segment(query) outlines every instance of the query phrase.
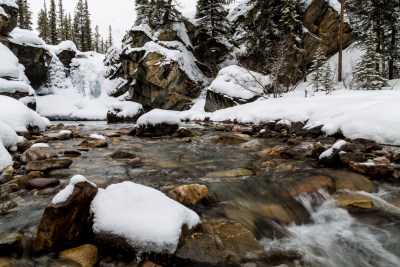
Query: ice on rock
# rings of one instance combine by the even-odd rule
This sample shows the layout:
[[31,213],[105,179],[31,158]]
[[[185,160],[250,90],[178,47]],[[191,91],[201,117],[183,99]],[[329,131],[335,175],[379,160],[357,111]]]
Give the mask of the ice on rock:
[[328,158],[328,157],[332,156],[334,150],[340,150],[345,144],[346,146],[346,141],[342,140],[341,140],[337,142],[331,147],[331,148],[325,151],[321,154],[319,158],[320,160],[324,158]]
[[137,124],[140,126],[144,125],[148,125],[150,124],[154,126],[160,124],[164,123],[167,124],[178,124],[178,126],[181,122],[179,114],[179,112],[157,109],[153,109],[153,110],[143,115],[138,119]]
[[96,187],[97,187],[95,184],[87,180],[84,176],[80,175],[74,175],[70,180],[70,182],[68,186],[66,187],[61,191],[53,198],[51,203],[55,205],[67,201],[68,199],[72,194],[74,190],[76,184],[84,182],[87,182]]
[[93,231],[96,233],[108,233],[122,237],[132,246],[143,252],[155,252],[172,253],[176,250],[181,233],[182,226],[186,224],[190,229],[200,222],[200,218],[196,213],[177,202],[169,198],[160,191],[141,185],[130,182],[122,182],[124,183],[111,185],[106,189],[100,189],[91,205],[91,211],[94,215]]

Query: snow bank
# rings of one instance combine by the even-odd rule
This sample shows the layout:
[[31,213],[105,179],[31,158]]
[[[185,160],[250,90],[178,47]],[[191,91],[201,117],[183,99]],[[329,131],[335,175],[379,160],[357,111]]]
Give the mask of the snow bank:
[[41,47],[44,45],[44,41],[40,38],[37,35],[34,31],[27,30],[23,29],[21,29],[17,27],[10,34],[11,38],[9,40],[14,43],[22,45],[27,45],[32,46]]
[[10,148],[15,147],[21,140],[22,142],[22,137],[19,137],[13,129],[7,124],[0,120],[0,141],[2,141],[2,145],[8,148]]
[[156,109],[154,109],[140,117],[137,122],[137,125],[141,126],[142,125],[149,125],[147,124],[155,125],[164,123],[169,124],[180,124],[181,122],[180,117],[178,112],[166,110]]
[[41,130],[45,130],[45,127],[51,123],[47,119],[42,117],[38,114],[24,105],[23,103],[19,101],[9,97],[0,95],[0,120],[7,124],[15,131],[26,131],[28,126],[38,126]]
[[144,252],[163,252],[172,253],[176,250],[181,233],[181,228],[185,223],[190,229],[200,222],[200,218],[196,213],[164,195],[162,192],[151,188],[130,182],[122,182],[124,183],[111,185],[106,189],[100,189],[91,205],[91,211],[94,215],[93,231],[96,233],[110,233],[124,238],[128,241],[130,245]]
[[220,70],[215,80],[210,84],[210,90],[225,95],[237,98],[246,99],[250,99],[263,94],[263,88],[271,85],[269,77],[256,72],[250,71],[236,65],[232,65],[224,68]]
[[116,102],[112,104],[109,111],[111,112],[116,110],[120,110],[120,112],[117,112],[116,115],[118,117],[124,118],[128,117],[132,117],[138,114],[139,112],[143,107],[141,104],[135,102],[127,101],[123,101],[119,102]]
[[6,168],[6,167],[14,165],[13,164],[12,158],[11,156],[5,148],[1,140],[0,141],[0,172]]
[[34,94],[34,91],[30,85],[23,81],[11,81],[0,78],[0,93],[8,93],[13,94],[17,92],[24,93]]
[[84,176],[80,175],[74,175],[70,180],[70,182],[68,186],[66,187],[61,191],[53,198],[51,203],[54,205],[65,202],[72,194],[74,190],[76,184],[84,182],[88,182],[92,185],[96,187],[98,187],[93,183],[89,182]]

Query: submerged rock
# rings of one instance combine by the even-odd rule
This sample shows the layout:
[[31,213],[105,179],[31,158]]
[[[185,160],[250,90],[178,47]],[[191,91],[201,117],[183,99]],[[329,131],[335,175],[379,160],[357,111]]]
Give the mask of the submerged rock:
[[326,176],[312,176],[314,177],[309,177],[298,181],[293,185],[290,186],[289,194],[293,197],[295,197],[301,194],[302,193],[313,193],[323,189],[327,190],[330,194],[334,193],[336,191],[336,187],[332,179]]
[[78,247],[62,251],[59,254],[60,259],[65,260],[71,261],[78,264],[82,267],[91,267],[95,265],[97,263],[98,259],[98,250],[96,246],[90,244],[86,244]]
[[370,209],[374,207],[372,198],[363,195],[357,194],[353,194],[351,195],[343,195],[335,196],[334,199],[341,205],[350,208]]
[[365,192],[372,193],[376,192],[377,188],[375,184],[365,176],[355,173],[343,171],[334,171],[336,172],[331,172],[327,174],[329,176],[334,180],[336,187],[337,190],[364,191]]
[[108,144],[106,140],[102,139],[93,138],[89,138],[87,139],[86,139],[79,144],[79,146],[94,148],[103,148],[108,147]]
[[25,164],[30,162],[33,161],[38,161],[42,160],[58,158],[58,156],[57,151],[51,148],[45,147],[31,147],[22,154],[21,158],[21,162]]
[[90,233],[89,216],[90,204],[96,195],[98,190],[96,186],[88,181],[82,176],[74,176],[71,180],[69,185],[54,198],[49,206],[45,209],[38,231],[37,236],[34,242],[33,247],[34,252],[51,251],[63,249],[83,238]]
[[183,185],[176,188],[168,192],[168,196],[173,199],[184,205],[194,204],[197,203],[209,195],[209,191],[207,187],[204,185],[194,184],[190,184],[192,185]]
[[27,182],[27,186],[28,188],[39,189],[44,189],[50,187],[58,186],[60,183],[60,181],[58,179],[54,178],[36,178]]
[[246,176],[253,176],[254,174],[254,172],[252,171],[247,169],[239,168],[240,169],[235,169],[231,170],[214,172],[210,172],[205,175],[205,177],[210,178],[230,178]]
[[215,139],[217,143],[231,144],[235,144],[246,143],[247,141],[247,140],[234,136],[220,136]]
[[68,159],[45,159],[47,160],[34,161],[30,161],[26,166],[26,170],[31,171],[38,171],[47,172],[52,170],[59,169],[68,168],[73,162],[72,160]]

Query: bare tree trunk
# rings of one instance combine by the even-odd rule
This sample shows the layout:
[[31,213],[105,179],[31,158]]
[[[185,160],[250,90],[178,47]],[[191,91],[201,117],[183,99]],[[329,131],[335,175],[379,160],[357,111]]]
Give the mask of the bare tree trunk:
[[382,60],[382,77],[385,78],[386,76],[386,67],[385,63],[386,65],[385,58],[385,43],[384,30],[382,30],[381,33],[381,44]]
[[390,56],[389,63],[389,80],[395,79],[394,78],[394,56],[393,54],[395,49],[396,43],[396,27],[394,26],[392,26],[391,39],[391,43],[392,55]]
[[343,45],[343,32],[344,14],[344,0],[341,0],[341,8],[340,21],[339,40],[339,50],[338,69],[338,82],[342,82],[342,63]]

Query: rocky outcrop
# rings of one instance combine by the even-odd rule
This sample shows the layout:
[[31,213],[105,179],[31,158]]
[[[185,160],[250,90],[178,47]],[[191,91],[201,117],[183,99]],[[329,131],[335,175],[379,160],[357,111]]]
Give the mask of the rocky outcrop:
[[0,42],[9,48],[16,56],[19,59],[19,63],[25,67],[25,74],[29,80],[31,85],[33,89],[37,89],[41,86],[47,81],[49,65],[51,61],[52,57],[48,51],[42,47],[31,46],[27,45],[23,45],[15,43],[3,37],[0,37]]
[[17,21],[18,16],[17,15],[18,11],[17,7],[15,7],[5,4],[0,4],[0,8],[2,8],[7,15],[5,16],[6,15],[0,13],[0,36],[7,36],[17,25],[18,19]]
[[[304,34],[303,40],[305,51],[305,56],[304,60],[307,65],[310,64],[316,51],[319,46],[322,46],[322,49],[327,57],[331,56],[339,51],[338,34],[339,30],[340,14],[333,7],[329,5],[329,1],[323,0],[313,0],[303,16],[303,24],[307,30]],[[343,42],[344,48],[350,45],[353,40],[353,35],[349,24],[344,22],[343,37]]]
[[57,56],[61,62],[64,66],[66,68],[70,68],[70,64],[72,63],[72,59],[75,58],[76,54],[76,51],[70,50],[63,50],[57,54]]
[[220,109],[223,109],[252,102],[253,102],[260,97],[256,96],[250,99],[245,99],[237,98],[229,96],[216,92],[212,90],[207,90],[205,109],[208,112],[213,112]]
[[[116,91],[120,94],[129,90],[130,97],[132,101],[142,104],[146,110],[156,108],[175,110],[185,110],[189,109],[193,99],[198,97],[203,86],[203,80],[204,76],[196,65],[196,61],[189,48],[185,46],[177,31],[171,30],[162,31],[157,37],[150,36],[152,30],[141,27],[135,27],[128,32],[124,39],[125,48],[117,56],[115,51],[111,51],[106,60],[107,64],[112,66],[108,76],[112,79],[121,79],[117,86]],[[198,76],[202,78],[194,77]]]
[[67,247],[75,242],[80,238],[90,233],[89,218],[89,214],[90,204],[94,198],[98,191],[97,187],[86,181],[75,184],[71,195],[63,202],[56,204],[50,204],[45,211],[38,230],[37,236],[34,242],[33,249],[36,252],[58,250]]

